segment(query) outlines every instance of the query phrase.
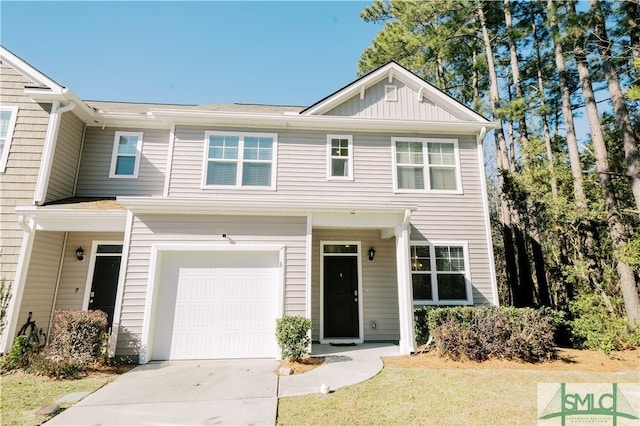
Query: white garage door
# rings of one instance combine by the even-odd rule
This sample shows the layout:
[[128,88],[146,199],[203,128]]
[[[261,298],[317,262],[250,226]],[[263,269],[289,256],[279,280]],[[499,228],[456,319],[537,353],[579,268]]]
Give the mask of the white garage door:
[[277,316],[279,275],[278,271],[279,257],[278,252],[167,252],[162,256],[158,287],[152,359],[200,359],[277,357],[277,344],[275,340],[275,320]]

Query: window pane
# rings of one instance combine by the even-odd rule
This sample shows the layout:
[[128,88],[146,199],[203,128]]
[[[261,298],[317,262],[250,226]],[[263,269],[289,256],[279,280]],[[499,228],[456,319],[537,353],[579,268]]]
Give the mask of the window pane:
[[412,274],[413,294],[413,300],[432,300],[431,274]]
[[273,140],[271,138],[259,137],[245,137],[244,142],[244,160],[263,160],[270,161],[272,157],[271,153],[272,149]]
[[430,167],[429,172],[430,177],[431,189],[436,190],[457,190],[456,174],[456,170],[452,168],[446,168]]
[[348,167],[347,169],[348,160],[346,159],[332,159],[332,169],[331,176],[340,177],[344,177],[348,176]]
[[430,259],[429,246],[411,246],[411,269],[414,271],[431,271]]
[[226,136],[212,135],[209,139],[209,149],[208,158],[213,159],[237,159],[238,153],[239,137],[235,136]]
[[423,164],[422,142],[396,142],[396,159],[397,163],[402,164]]
[[[5,138],[7,136],[8,128],[11,117],[11,111],[0,111],[0,136],[1,138]],[[1,153],[1,148],[0,151]]]
[[245,162],[243,165],[242,178],[242,186],[271,186],[271,163],[249,163]]
[[117,254],[122,253],[122,245],[98,245],[97,252],[99,254],[113,253]]
[[324,245],[323,248],[323,252],[326,253],[357,253],[357,245]]
[[462,247],[458,246],[449,247],[447,246],[435,246],[436,260],[436,267],[438,271],[464,271],[464,252]]
[[236,173],[237,167],[236,163],[230,162],[208,162],[206,184],[209,185],[235,185],[236,181]]
[[118,148],[118,154],[131,154],[136,155],[136,148],[138,140],[138,136],[128,136],[124,135],[119,137]]
[[422,167],[398,167],[397,173],[398,187],[400,189],[424,189],[424,173]]
[[346,157],[349,155],[348,152],[348,140],[346,139],[332,139],[332,146],[331,155],[337,157]]
[[115,172],[116,175],[133,175],[135,167],[135,157],[131,156],[119,156],[116,161],[116,165]]
[[454,144],[448,143],[428,143],[428,156],[430,164],[439,165],[455,165],[455,155]]
[[465,282],[465,277],[461,274],[437,274],[438,295],[439,299],[458,300],[466,300],[467,298]]

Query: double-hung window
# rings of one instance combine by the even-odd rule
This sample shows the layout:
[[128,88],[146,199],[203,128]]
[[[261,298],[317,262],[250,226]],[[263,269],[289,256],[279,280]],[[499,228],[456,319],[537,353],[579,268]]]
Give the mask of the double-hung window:
[[109,178],[137,178],[139,169],[143,138],[143,132],[116,132],[115,134]]
[[462,193],[459,161],[458,156],[458,141],[454,139],[392,138],[394,169],[394,186],[396,191],[401,192],[427,191],[447,193]]
[[15,125],[16,122],[18,107],[8,107],[0,106],[0,173],[5,172]]
[[413,242],[411,246],[411,269],[414,305],[456,305],[473,303],[472,291],[469,276],[468,248],[466,242],[434,243]]
[[205,149],[205,163],[203,177],[203,187],[233,187],[266,188],[271,189],[275,188],[275,182],[277,138],[277,134],[263,134],[251,133],[235,134],[215,132],[206,132],[205,137],[206,144]]
[[328,135],[327,138],[327,177],[331,180],[353,180],[353,139],[351,135]]

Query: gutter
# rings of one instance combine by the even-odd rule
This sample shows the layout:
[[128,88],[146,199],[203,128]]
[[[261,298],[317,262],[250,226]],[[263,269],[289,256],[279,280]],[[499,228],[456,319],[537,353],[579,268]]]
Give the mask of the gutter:
[[75,108],[77,103],[70,101],[65,107],[59,107],[59,101],[54,101],[52,105],[52,110],[50,115],[48,128],[44,143],[44,147],[42,157],[34,198],[34,205],[42,205],[45,201],[47,191],[52,167],[53,159],[55,154],[60,123],[62,114]]

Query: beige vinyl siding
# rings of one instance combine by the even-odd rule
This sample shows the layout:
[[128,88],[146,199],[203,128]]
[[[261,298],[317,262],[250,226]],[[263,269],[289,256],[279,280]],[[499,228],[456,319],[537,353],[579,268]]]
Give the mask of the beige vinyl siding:
[[[60,280],[55,309],[57,310],[82,309],[82,304],[88,278],[88,274],[92,245],[93,241],[124,241],[124,234],[120,233],[88,232],[70,232],[68,236]],[[85,251],[85,260],[81,262],[77,261],[75,252],[78,247],[82,247]]]
[[[319,201],[327,204],[357,202],[385,205],[391,202],[418,206],[411,219],[412,239],[467,241],[469,245],[470,273],[474,289],[474,304],[491,304],[493,299],[484,216],[483,198],[477,144],[474,136],[462,136],[458,137],[463,194],[413,193],[394,193],[391,137],[453,138],[444,134],[405,135],[394,133],[372,135],[363,133],[353,133],[354,159],[354,181],[328,180],[326,176],[326,133],[293,131],[288,130],[278,131],[277,190],[211,189],[201,189],[204,152],[204,136],[206,128],[177,126],[169,193],[169,197],[179,197],[236,200],[254,200],[258,198],[271,201]],[[224,129],[231,133],[245,131],[247,129]]]
[[114,141],[115,131],[124,131],[139,132],[141,129],[87,127],[76,193],[80,197],[104,197],[161,195],[164,187],[164,179],[170,134],[169,130],[143,129],[143,139],[138,178],[109,178]]
[[[390,83],[385,79],[366,89],[364,99],[360,99],[360,93],[329,111],[323,115],[394,119],[406,119],[436,121],[458,121],[460,118],[425,98],[418,102],[418,92],[395,78]],[[397,89],[397,101],[385,101],[385,85],[395,85]]]
[[[313,229],[312,269],[312,339],[318,342],[320,334],[320,271],[322,263],[320,248],[321,241],[361,241],[362,288],[361,301],[363,305],[363,312],[364,340],[369,341],[399,341],[399,308],[397,296],[397,281],[395,253],[395,238],[387,239],[380,239],[380,230],[334,229]],[[372,246],[376,251],[374,261],[370,262],[367,257],[367,251]],[[376,321],[378,327],[374,330],[370,327],[370,321]]]
[[17,217],[14,210],[16,206],[33,205],[34,192],[40,167],[41,157],[49,119],[50,104],[41,105],[34,102],[24,95],[24,87],[34,83],[3,63],[0,63],[0,104],[8,106],[18,106],[17,118],[5,172],[0,174],[0,277],[4,277],[8,283],[13,284],[24,233],[17,223]]
[[254,244],[286,244],[284,309],[287,314],[305,314],[306,232],[306,217],[272,217],[248,216],[240,217],[222,216],[144,215],[134,218],[126,275],[126,282],[124,290],[117,353],[123,355],[137,355],[143,320],[148,287],[148,280],[152,245],[160,243],[189,243],[216,244],[224,247],[233,244],[221,237],[226,232],[233,242],[234,248]]
[[33,312],[33,317],[39,328],[48,329],[56,283],[61,257],[64,236],[64,232],[52,232],[36,231],[34,239],[32,252],[28,270],[17,323],[18,329],[27,320],[28,312]]
[[78,158],[80,154],[84,124],[73,112],[62,113],[58,136],[46,198],[46,202],[54,201],[67,198],[72,197],[78,162]]

